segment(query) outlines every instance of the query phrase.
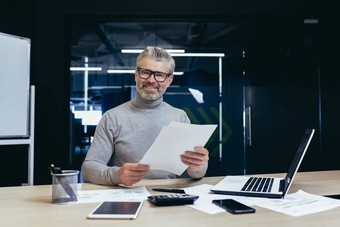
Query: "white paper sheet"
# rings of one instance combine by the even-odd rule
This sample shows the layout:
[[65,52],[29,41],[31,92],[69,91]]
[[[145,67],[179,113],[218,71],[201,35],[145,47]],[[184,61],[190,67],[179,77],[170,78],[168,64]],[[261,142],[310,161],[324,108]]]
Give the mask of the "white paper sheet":
[[340,201],[338,200],[316,195],[310,194],[300,190],[298,192],[291,194],[286,195],[284,199],[269,199],[261,202],[257,204],[258,206],[269,209],[289,215],[294,216],[300,216],[314,213],[324,211],[335,208],[340,206]]
[[146,200],[148,196],[152,195],[148,192],[148,191],[144,185],[143,187],[135,188],[118,189],[100,190],[84,190],[78,191],[78,203],[89,203],[106,201],[110,201],[141,200]]
[[180,156],[182,154],[186,151],[194,151],[194,147],[199,146],[204,146],[218,125],[200,125],[188,124],[176,122],[171,122],[168,126],[164,127],[152,145],[144,156],[139,163],[149,165],[151,169],[155,169],[168,171],[173,173],[177,175],[180,175],[186,170],[187,166],[181,161]]
[[194,187],[183,188],[187,194],[198,195],[199,197],[194,204],[187,206],[201,211],[210,214],[216,214],[221,212],[225,212],[225,210],[213,204],[211,200],[218,199],[233,199],[242,203],[249,206],[253,206],[253,205],[265,208],[293,216],[300,216],[314,213],[324,211],[338,207],[340,207],[340,200],[333,199],[321,196],[310,194],[305,192],[301,190],[295,193],[286,195],[284,199],[274,199],[262,198],[239,196],[233,196],[217,194],[211,193],[210,190],[214,185],[202,184],[203,185],[192,186]]

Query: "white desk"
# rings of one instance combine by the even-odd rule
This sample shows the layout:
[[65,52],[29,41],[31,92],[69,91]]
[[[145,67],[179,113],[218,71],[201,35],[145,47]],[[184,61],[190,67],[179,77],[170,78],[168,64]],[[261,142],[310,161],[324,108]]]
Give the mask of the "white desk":
[[[48,227],[55,226],[59,227],[74,226],[141,226],[156,227],[165,226],[178,227],[183,226],[188,227],[209,226],[319,226],[340,226],[340,208],[300,217],[294,217],[259,207],[253,206],[257,209],[255,214],[233,215],[227,212],[212,215],[184,206],[156,207],[146,201],[143,206],[141,212],[136,220],[90,220],[85,217],[99,204],[93,203],[61,205],[51,204],[51,195],[52,189],[51,185],[39,186],[8,187],[0,188],[0,214],[1,226],[44,226]],[[336,194],[340,193],[340,171],[326,171],[322,172],[312,172],[298,173],[291,188],[289,194],[301,189],[307,192],[320,195],[329,194]],[[208,177],[197,181],[189,179],[157,180],[144,180],[135,185],[135,187],[146,186],[151,194],[161,194],[161,192],[155,192],[150,189],[157,187],[185,187],[202,184],[215,184],[223,177]],[[112,186],[103,186],[91,184],[83,184],[81,189],[88,190],[108,189],[119,188]],[[285,174],[271,174],[275,176],[283,177]]]

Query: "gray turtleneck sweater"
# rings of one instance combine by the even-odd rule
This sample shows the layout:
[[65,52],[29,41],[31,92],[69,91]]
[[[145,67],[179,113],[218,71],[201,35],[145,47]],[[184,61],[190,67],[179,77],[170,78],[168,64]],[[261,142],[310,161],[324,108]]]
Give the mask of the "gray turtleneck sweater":
[[[97,127],[94,136],[93,142],[82,165],[82,178],[84,182],[107,185],[120,184],[119,171],[120,167],[125,163],[138,163],[151,146],[163,127],[167,125],[172,121],[190,123],[189,118],[183,110],[175,108],[164,102],[163,98],[153,101],[145,100],[137,94],[135,99],[111,109],[104,114]],[[145,179],[175,178],[176,176],[170,172],[159,170],[150,170]],[[194,178],[200,178],[204,176],[207,169],[207,164],[201,171],[191,171],[188,167],[187,171],[188,175]]]

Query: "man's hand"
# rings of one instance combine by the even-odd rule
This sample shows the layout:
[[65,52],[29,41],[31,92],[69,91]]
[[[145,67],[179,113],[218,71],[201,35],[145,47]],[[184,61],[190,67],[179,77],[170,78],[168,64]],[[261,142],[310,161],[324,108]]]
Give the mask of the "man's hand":
[[127,186],[130,186],[138,182],[147,174],[149,170],[149,166],[148,165],[144,165],[137,163],[126,163],[120,168],[119,172],[119,176],[122,183]]
[[185,151],[185,155],[181,155],[181,159],[184,164],[188,165],[189,168],[194,171],[201,170],[207,163],[209,159],[209,151],[206,149],[202,147],[195,147],[194,151]]

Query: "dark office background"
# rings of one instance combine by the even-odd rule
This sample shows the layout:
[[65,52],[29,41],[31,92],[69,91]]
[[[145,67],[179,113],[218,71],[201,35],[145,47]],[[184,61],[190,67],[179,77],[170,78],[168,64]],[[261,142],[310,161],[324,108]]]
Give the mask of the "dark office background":
[[[315,79],[322,88],[314,87],[320,91],[321,103],[312,113],[306,113],[317,119],[315,126],[317,133],[314,142],[315,151],[307,161],[312,166],[315,162],[315,170],[340,169],[340,157],[338,145],[340,139],[338,111],[339,111],[340,83],[338,65],[339,36],[336,32],[338,25],[332,13],[323,11],[322,1],[302,1],[268,0],[262,1],[244,0],[204,1],[198,0],[172,1],[99,0],[95,1],[83,0],[64,1],[19,0],[13,1],[3,0],[0,7],[0,32],[27,37],[32,40],[31,77],[31,84],[36,85],[35,149],[34,184],[51,184],[51,178],[47,167],[51,163],[55,163],[66,169],[71,167],[69,147],[70,141],[70,120],[69,111],[70,89],[68,49],[66,45],[68,22],[77,17],[112,18],[158,19],[177,18],[187,19],[194,18],[205,18],[238,21],[250,21],[259,19],[265,21],[278,20],[283,21],[290,18],[317,19],[318,23],[315,30],[311,29],[312,36],[316,38],[319,60],[313,72],[317,72]],[[23,146],[0,146],[1,158],[0,170],[2,174],[0,186],[19,185],[27,180],[27,148]],[[270,78],[269,83],[265,76],[252,81],[253,85],[266,83],[274,85],[280,83],[280,79]],[[295,85],[302,88],[306,85],[305,81],[297,81]],[[282,38],[295,37],[293,32]],[[301,64],[306,64],[305,59],[301,58]],[[289,141],[280,141],[280,143],[289,143]],[[268,30],[268,35],[273,31]],[[259,61],[259,66],[264,67]],[[296,109],[300,106],[297,102]]]

